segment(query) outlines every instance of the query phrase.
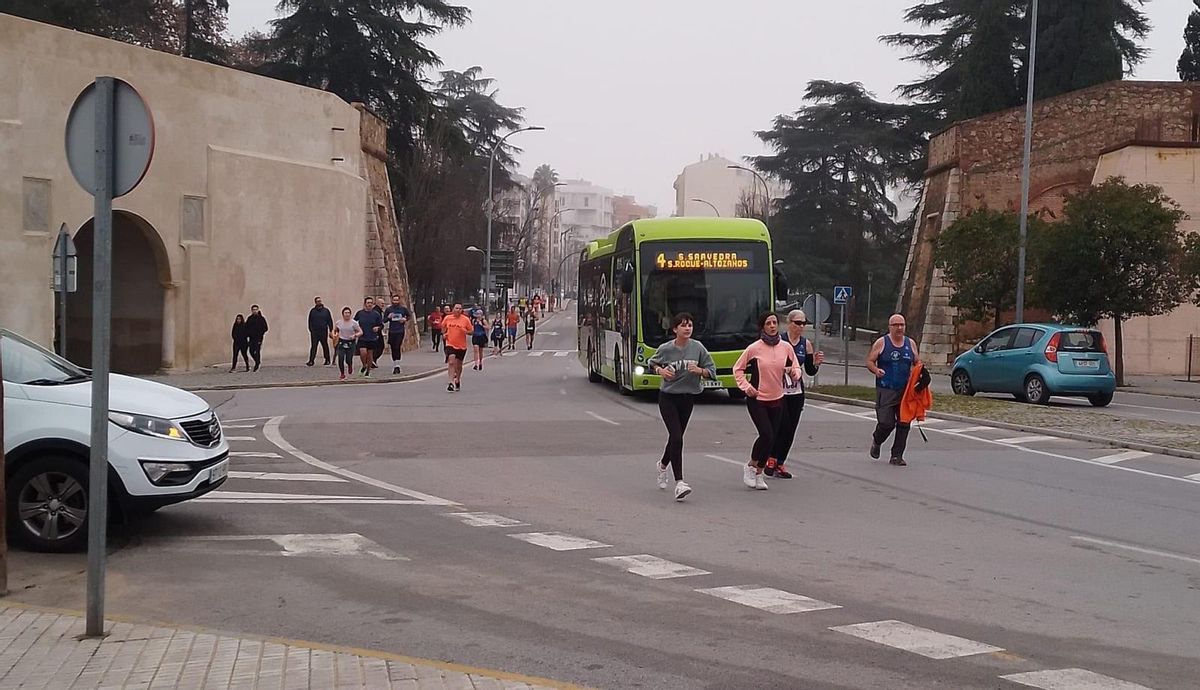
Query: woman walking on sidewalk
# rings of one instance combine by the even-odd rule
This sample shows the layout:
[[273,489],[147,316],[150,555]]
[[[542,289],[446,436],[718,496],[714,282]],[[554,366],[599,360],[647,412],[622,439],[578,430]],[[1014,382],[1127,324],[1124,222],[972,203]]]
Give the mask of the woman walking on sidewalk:
[[[802,376],[789,381],[785,378],[784,403],[784,415],[771,456],[763,473],[781,479],[792,479],[792,474],[785,468],[805,402],[805,392]],[[805,313],[801,310],[792,310],[787,317],[788,321],[786,338],[787,344],[791,346],[798,363],[802,362],[806,373],[810,376],[815,375],[824,360],[824,352],[814,351],[813,343],[804,336],[805,329],[808,324]]]
[[364,333],[358,322],[352,319],[352,309],[346,305],[341,312],[342,319],[334,324],[335,354],[340,376],[340,380],[345,381],[348,374],[353,374],[356,341]]
[[749,488],[763,490],[768,488],[763,475],[783,419],[785,375],[795,379],[800,377],[801,371],[796,362],[794,350],[787,344],[782,342],[778,327],[778,318],[773,312],[765,312],[758,319],[760,338],[745,350],[734,365],[734,375],[738,386],[747,396],[747,409],[759,435],[752,448],[750,463],[744,466],[743,483]]
[[692,413],[695,397],[703,392],[703,379],[716,380],[715,366],[709,353],[701,343],[692,339],[694,324],[692,315],[683,311],[673,318],[670,326],[676,338],[661,345],[649,361],[650,369],[662,378],[658,402],[661,416],[668,432],[668,440],[658,467],[658,487],[664,491],[669,485],[668,471],[672,472],[676,482],[674,494],[676,501],[681,501],[693,491],[683,479],[682,465],[683,437]]
[[233,358],[231,368],[228,372],[232,373],[236,370],[239,354],[245,362],[245,370],[250,371],[249,357],[250,335],[243,314],[237,314],[233,323],[231,331],[232,346]]

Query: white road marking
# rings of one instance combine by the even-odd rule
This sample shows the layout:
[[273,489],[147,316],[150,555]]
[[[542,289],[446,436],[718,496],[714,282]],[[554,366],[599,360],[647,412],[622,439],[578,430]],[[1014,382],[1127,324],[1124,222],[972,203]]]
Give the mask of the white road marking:
[[670,561],[648,554],[636,555],[599,558],[592,559],[597,562],[617,567],[634,574],[653,579],[668,579],[712,574],[710,572]]
[[239,441],[256,441],[257,439],[251,436],[224,436],[225,440],[230,442]]
[[557,336],[560,334],[557,332],[544,331],[540,331],[539,330],[538,335],[547,336]]
[[595,541],[562,533],[552,532],[542,533],[509,534],[510,537],[532,544],[557,551],[563,551],[612,547],[610,545]]
[[365,499],[361,498],[349,499],[330,499],[320,498],[313,500],[290,500],[279,498],[226,498],[218,496],[205,495],[194,500],[217,504],[268,505],[295,505],[299,504],[314,505],[430,505],[423,501],[402,499]]
[[1200,415],[1200,411],[1190,410],[1185,410],[1148,406],[1128,404],[1129,403],[1111,403],[1110,407],[1125,407],[1158,411],[1196,415]]
[[[228,542],[271,541],[279,545],[283,551],[275,552],[266,552],[273,555],[296,556],[342,557],[347,556],[371,556],[385,560],[405,561],[409,560],[356,533],[348,534],[294,534],[272,535],[238,535],[187,537],[181,539],[186,542]],[[243,553],[254,554],[252,550]]]
[[235,457],[259,458],[282,459],[282,456],[277,453],[272,452],[252,451],[230,451],[228,456]]
[[1196,473],[1198,474],[1189,475],[1185,478],[1189,480],[1194,481],[1200,482],[1200,473]]
[[559,351],[554,353],[554,357],[567,357],[573,353],[570,351]]
[[706,457],[720,461],[730,464],[742,466],[748,463],[731,459],[721,456],[708,454],[704,457]]
[[1031,672],[1005,675],[999,677],[1018,684],[1045,690],[1152,690],[1144,686],[1105,676],[1083,669],[1070,668],[1064,669]]
[[[1105,467],[1115,470],[1169,481],[1196,484],[1198,480],[1196,475],[1192,478],[1170,475],[1129,467],[1119,464],[1102,464],[1090,459],[1076,457],[1039,449],[1030,448],[1020,445],[1005,444],[995,440],[953,432],[952,430],[930,429],[931,433],[944,433],[964,438],[969,438],[981,443],[1002,446],[1009,449],[1013,449],[1032,454],[1100,467]],[[830,412],[853,417],[857,415],[839,410],[826,408]]]
[[590,411],[585,411],[586,414],[600,421],[612,425],[617,426],[621,425],[619,423],[612,420],[606,418],[594,412]]
[[1152,455],[1151,453],[1134,450],[1118,453],[1093,459],[1093,462],[1104,464],[1109,464],[1148,457]]
[[698,589],[694,591],[776,614],[788,614],[842,608],[839,606],[773,588],[752,586],[730,586],[707,589]]
[[248,429],[257,428],[258,425],[250,424],[224,424],[223,422],[222,427],[224,429]]
[[301,503],[320,500],[361,501],[384,500],[377,497],[368,496],[340,495],[298,494],[285,493],[228,491],[216,490],[194,500],[208,500],[220,498],[229,499],[257,499],[262,500],[266,499]]
[[918,424],[923,426],[927,425],[940,424],[947,423],[948,420],[943,419],[939,418],[929,418],[919,421],[914,421],[913,424]]
[[302,481],[340,483],[348,483],[348,480],[327,474],[305,473],[250,472],[244,471],[229,471],[229,478],[261,480]]
[[914,653],[933,659],[946,659],[992,652],[1003,651],[1003,649],[956,636],[948,635],[893,620],[833,627],[829,629],[883,645]]
[[938,430],[948,434],[955,434],[995,430],[995,427],[983,426],[970,426],[968,427]]
[[252,417],[232,419],[222,419],[222,425],[224,426],[226,422],[232,423],[253,421],[268,420],[272,418],[268,416],[263,417]]
[[1149,555],[1178,560],[1195,564],[1200,564],[1200,558],[1190,556],[1176,553],[1153,549],[1146,548],[1128,544],[1081,536],[1071,536],[1072,540],[1116,548]]
[[1029,443],[1048,441],[1065,440],[1061,438],[1043,435],[1031,435],[1027,436],[1015,437],[997,440],[998,443],[1015,445]]
[[528,357],[541,357],[545,355],[546,351],[542,351],[532,351],[527,354]]
[[411,498],[429,505],[458,506],[456,502],[401,487],[327,463],[297,449],[282,437],[279,428],[284,417],[280,416],[270,419],[264,426],[264,435],[270,442],[291,455],[315,468],[387,491]]
[[458,519],[468,526],[477,527],[508,527],[523,526],[529,524],[520,521],[493,514],[480,512],[458,512],[454,513],[443,513],[444,516]]

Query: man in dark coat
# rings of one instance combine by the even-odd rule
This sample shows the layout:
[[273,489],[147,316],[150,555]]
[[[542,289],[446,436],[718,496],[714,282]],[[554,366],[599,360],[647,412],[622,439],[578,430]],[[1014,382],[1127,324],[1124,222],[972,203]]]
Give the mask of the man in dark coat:
[[310,335],[310,353],[306,364],[310,367],[314,365],[317,346],[321,347],[324,359],[324,365],[330,365],[329,339],[333,326],[333,321],[331,313],[323,304],[322,298],[318,296],[313,299],[315,304],[308,314],[308,327]]
[[265,334],[269,329],[267,322],[260,309],[259,305],[255,304],[251,308],[251,316],[246,319],[246,328],[249,339],[250,354],[254,362],[254,371],[258,371],[261,364],[261,352],[262,344]]

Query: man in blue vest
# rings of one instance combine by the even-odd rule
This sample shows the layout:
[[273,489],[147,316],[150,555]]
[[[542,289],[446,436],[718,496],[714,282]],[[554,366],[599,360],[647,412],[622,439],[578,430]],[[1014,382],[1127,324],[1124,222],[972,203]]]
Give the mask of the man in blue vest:
[[911,424],[901,423],[899,417],[901,402],[909,380],[912,366],[920,360],[916,343],[905,335],[906,322],[902,314],[893,314],[888,321],[888,333],[873,344],[866,361],[867,367],[876,377],[876,408],[877,424],[870,449],[870,456],[874,459],[880,458],[881,446],[895,429],[895,436],[890,455],[890,465],[907,466],[904,455]]

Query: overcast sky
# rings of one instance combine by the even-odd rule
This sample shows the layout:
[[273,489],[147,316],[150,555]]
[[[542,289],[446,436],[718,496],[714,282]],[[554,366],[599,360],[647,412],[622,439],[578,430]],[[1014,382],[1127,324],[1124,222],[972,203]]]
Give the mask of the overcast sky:
[[[808,80],[859,81],[881,98],[891,98],[894,86],[919,76],[920,67],[900,60],[904,54],[878,43],[878,35],[907,30],[901,15],[916,0],[738,0],[604,0],[456,0],[472,8],[471,24],[447,32],[427,42],[448,68],[460,71],[477,64],[496,81],[502,104],[524,107],[527,123],[545,126],[548,131],[523,133],[509,140],[523,148],[520,171],[529,175],[540,163],[549,163],[565,178],[581,177],[658,206],[660,215],[671,215],[674,204],[673,181],[683,167],[709,152],[737,160],[764,152],[753,131],[770,127],[773,116],[798,109]],[[1145,46],[1152,51],[1135,78],[1153,80],[1177,80],[1175,65],[1183,47],[1182,32],[1193,3],[1188,0],[1148,0],[1145,7],[1154,27]],[[274,18],[276,0],[230,0],[229,29],[235,37]]]

